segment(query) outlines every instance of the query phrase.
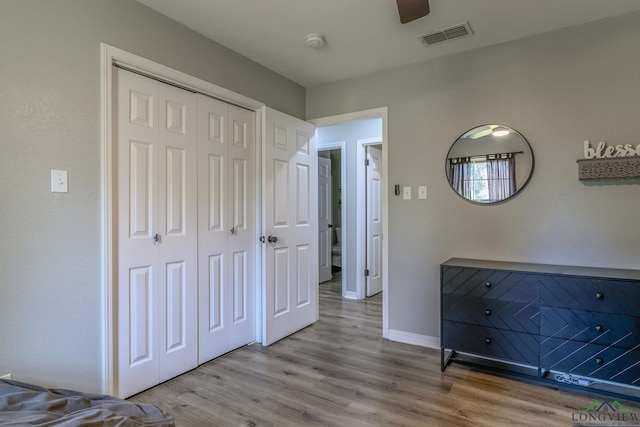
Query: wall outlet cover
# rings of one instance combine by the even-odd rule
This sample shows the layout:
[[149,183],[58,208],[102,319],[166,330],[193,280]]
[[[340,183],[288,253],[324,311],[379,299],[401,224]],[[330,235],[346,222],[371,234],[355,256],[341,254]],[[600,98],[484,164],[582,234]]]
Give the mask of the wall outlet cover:
[[427,186],[419,186],[418,189],[418,198],[421,199],[427,199]]

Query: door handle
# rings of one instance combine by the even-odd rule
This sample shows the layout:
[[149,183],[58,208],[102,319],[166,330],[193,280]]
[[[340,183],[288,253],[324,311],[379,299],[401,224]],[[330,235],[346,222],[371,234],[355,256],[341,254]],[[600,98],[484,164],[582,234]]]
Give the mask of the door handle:
[[270,243],[275,243],[279,240],[278,239],[276,236],[270,236],[272,235],[268,236],[267,241]]
[[327,226],[328,228],[332,228],[333,226],[333,224],[328,224]]
[[157,232],[156,234],[154,234],[153,239],[153,243],[155,246],[155,244],[160,242],[160,236]]

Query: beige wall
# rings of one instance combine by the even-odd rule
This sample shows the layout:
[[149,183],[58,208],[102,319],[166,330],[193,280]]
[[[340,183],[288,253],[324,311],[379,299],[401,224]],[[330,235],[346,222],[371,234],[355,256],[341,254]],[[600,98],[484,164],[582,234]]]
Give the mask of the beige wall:
[[[102,316],[101,167],[103,162],[101,149],[100,43],[104,42],[245,95],[294,116],[304,117],[306,91],[302,87],[131,0],[3,0],[0,4],[0,221],[3,230],[0,241],[0,375],[12,373],[14,378],[47,386],[64,387],[99,392],[102,388]],[[69,194],[50,194],[50,169],[68,170]]]
[[[307,90],[307,118],[317,118],[383,106],[389,106],[389,187],[411,185],[416,195],[418,185],[428,185],[428,200],[405,201],[389,193],[389,329],[433,337],[439,336],[439,264],[451,257],[461,257],[559,264],[631,268],[640,268],[640,180],[588,183],[578,181],[576,160],[583,157],[583,140],[640,144],[640,54],[640,14],[636,13],[505,44],[312,88]],[[466,130],[485,123],[505,124],[521,132],[531,145],[537,162],[530,184],[513,200],[494,206],[481,206],[465,202],[452,191],[445,178],[445,157],[453,141]]]

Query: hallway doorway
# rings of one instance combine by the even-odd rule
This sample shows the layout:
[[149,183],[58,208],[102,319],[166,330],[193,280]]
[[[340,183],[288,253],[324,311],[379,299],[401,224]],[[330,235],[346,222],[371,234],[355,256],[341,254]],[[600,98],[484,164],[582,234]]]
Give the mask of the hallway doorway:
[[[341,215],[341,281],[342,297],[349,299],[366,299],[366,280],[367,266],[366,213],[366,146],[377,145],[382,151],[380,190],[379,195],[381,220],[379,237],[380,265],[382,288],[383,322],[383,336],[388,337],[388,304],[386,292],[388,285],[387,257],[388,247],[386,234],[388,230],[387,214],[388,208],[387,157],[387,107],[311,120],[317,127],[316,135],[318,151],[340,150],[342,161],[340,167],[341,173],[340,201]],[[331,243],[335,244],[335,233],[332,233]]]

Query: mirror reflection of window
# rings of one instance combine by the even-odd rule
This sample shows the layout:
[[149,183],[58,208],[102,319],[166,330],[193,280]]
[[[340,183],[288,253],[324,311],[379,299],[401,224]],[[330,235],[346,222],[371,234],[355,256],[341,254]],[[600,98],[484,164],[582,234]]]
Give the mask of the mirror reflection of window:
[[500,202],[513,196],[526,184],[533,170],[533,154],[526,140],[517,132],[505,126],[497,125],[485,125],[474,128],[463,134],[452,146],[447,157],[447,177],[450,184],[455,191],[464,198],[470,201],[483,204]]
[[482,203],[490,203],[500,201],[513,196],[517,190],[515,178],[516,174],[516,167],[515,156],[520,153],[515,152],[491,155],[449,159],[450,166],[449,181],[453,188],[464,197],[470,200]]

